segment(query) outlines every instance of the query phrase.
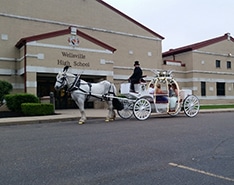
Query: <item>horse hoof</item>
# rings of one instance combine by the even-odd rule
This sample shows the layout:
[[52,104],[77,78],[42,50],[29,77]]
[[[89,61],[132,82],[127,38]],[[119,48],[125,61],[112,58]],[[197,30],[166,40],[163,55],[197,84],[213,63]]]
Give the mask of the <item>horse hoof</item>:
[[85,123],[83,121],[79,121],[78,124],[81,125]]

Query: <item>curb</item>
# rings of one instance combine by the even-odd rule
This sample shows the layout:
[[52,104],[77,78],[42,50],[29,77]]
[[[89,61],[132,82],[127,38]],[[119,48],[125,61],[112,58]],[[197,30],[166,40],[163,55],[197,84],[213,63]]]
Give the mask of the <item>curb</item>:
[[78,119],[76,118],[54,118],[52,119],[51,117],[50,119],[36,120],[24,120],[14,121],[4,122],[0,122],[0,126],[7,126],[20,125],[35,124],[51,123],[60,122],[72,121],[76,121]]
[[[77,121],[78,123],[78,119],[81,117],[79,115],[73,116],[75,115],[63,114],[59,114],[46,116],[42,116],[38,117],[37,116],[33,117],[23,117],[5,118],[7,119],[1,118],[0,121],[0,126],[4,126],[21,125],[33,124],[52,123],[58,122]],[[200,110],[198,114],[201,114],[206,113],[204,114],[211,113],[209,114],[224,112],[234,112],[234,109],[212,109],[206,110],[202,109],[204,110]],[[97,116],[87,116],[88,119],[105,119],[105,116],[95,115]],[[162,114],[152,113],[154,115],[160,115]],[[184,114],[184,112],[179,113],[182,114]],[[118,115],[117,118],[119,118],[121,119]]]

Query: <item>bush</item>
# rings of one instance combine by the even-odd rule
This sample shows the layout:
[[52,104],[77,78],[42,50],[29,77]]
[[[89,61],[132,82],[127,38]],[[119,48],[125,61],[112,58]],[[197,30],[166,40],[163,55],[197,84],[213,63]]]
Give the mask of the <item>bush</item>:
[[0,105],[1,105],[4,98],[4,95],[6,95],[10,93],[10,90],[11,92],[13,88],[11,84],[6,81],[4,81],[0,80]]
[[21,105],[21,109],[24,115],[29,116],[47,115],[50,115],[54,113],[54,108],[53,104],[46,103],[40,104],[42,103],[22,103]]
[[16,112],[21,112],[21,104],[24,103],[39,103],[39,98],[32,94],[23,93],[21,94],[15,94],[5,95],[6,103],[7,101],[7,106],[9,109],[10,110]]

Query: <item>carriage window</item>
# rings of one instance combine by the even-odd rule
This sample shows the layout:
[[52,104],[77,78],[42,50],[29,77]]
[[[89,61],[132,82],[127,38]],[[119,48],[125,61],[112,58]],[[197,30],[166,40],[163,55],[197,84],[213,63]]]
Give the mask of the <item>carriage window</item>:
[[225,83],[223,83],[217,82],[216,84],[217,96],[225,96]]
[[206,82],[201,82],[201,96],[206,96]]
[[221,66],[221,61],[220,60],[216,60],[216,68],[220,68]]

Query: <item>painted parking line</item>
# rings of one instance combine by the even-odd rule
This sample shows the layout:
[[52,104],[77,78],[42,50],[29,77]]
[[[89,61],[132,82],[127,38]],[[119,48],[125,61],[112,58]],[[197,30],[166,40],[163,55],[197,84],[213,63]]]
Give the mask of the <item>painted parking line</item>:
[[209,176],[225,180],[229,181],[234,182],[234,179],[232,178],[230,178],[218,175],[211,173],[201,170],[200,170],[193,168],[182,165],[181,165],[174,163],[169,163],[170,166],[172,166],[183,169],[191,171],[198,173],[199,173]]

